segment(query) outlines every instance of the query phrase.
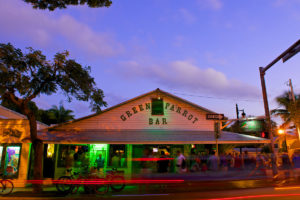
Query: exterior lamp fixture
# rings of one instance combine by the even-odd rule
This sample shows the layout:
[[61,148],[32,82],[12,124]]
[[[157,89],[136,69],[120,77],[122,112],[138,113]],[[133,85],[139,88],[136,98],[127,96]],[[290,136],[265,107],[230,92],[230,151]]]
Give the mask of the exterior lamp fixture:
[[242,115],[242,118],[245,118],[246,114],[244,111],[244,109],[241,111],[243,111],[241,115]]
[[237,103],[236,105],[236,109],[237,119],[239,119],[239,112],[242,111],[242,115],[241,113],[243,120],[246,116],[246,112],[245,114],[244,109],[239,110],[238,105]]
[[287,141],[285,131],[284,129],[279,129],[278,128],[277,133],[282,136],[283,135],[284,135],[284,139],[286,151],[287,153],[288,151]]
[[277,131],[279,135],[282,135],[286,132],[282,129],[278,129],[278,131]]

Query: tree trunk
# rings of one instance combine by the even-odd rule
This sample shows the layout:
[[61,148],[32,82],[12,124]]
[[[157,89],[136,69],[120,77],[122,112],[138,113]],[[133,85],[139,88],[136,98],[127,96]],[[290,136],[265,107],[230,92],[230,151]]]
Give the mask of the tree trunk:
[[[43,148],[43,144],[41,140],[37,138],[37,127],[36,118],[33,113],[29,113],[27,116],[30,126],[30,134],[32,142],[32,144],[34,152],[34,164],[33,162],[34,171],[33,176],[34,180],[38,180],[42,180],[42,172]],[[39,181],[36,182],[38,183],[34,184],[33,185],[33,192],[36,193],[41,193],[42,191],[42,183],[39,183]]]

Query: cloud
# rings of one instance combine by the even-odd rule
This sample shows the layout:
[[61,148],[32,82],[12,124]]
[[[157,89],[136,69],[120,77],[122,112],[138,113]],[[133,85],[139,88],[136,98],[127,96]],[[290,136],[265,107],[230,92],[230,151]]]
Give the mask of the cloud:
[[200,7],[204,9],[208,9],[216,11],[221,10],[223,6],[223,2],[222,4],[221,0],[198,0],[197,3],[198,1],[198,5],[200,5]]
[[232,79],[228,79],[225,74],[212,68],[203,69],[188,61],[183,60],[179,60],[161,66],[157,65],[145,66],[135,61],[122,62],[119,69],[121,76],[124,76],[129,79],[139,78],[143,80],[148,79],[152,80],[171,89],[181,89],[186,91],[195,92],[195,91],[207,94],[212,94],[218,96],[237,98],[241,97],[244,98],[256,98],[260,97],[260,91],[258,88],[238,80]]
[[87,25],[66,14],[57,16],[45,11],[34,10],[27,4],[21,4],[18,2],[13,0],[11,1],[1,1],[0,6],[0,23],[2,34],[16,38],[30,40],[43,47],[56,46],[61,42],[65,41],[87,55],[100,56],[113,56],[123,51],[122,45],[115,40],[110,33],[104,33],[95,31]]
[[187,38],[186,37],[181,35],[178,35],[174,37],[173,41],[173,45],[176,47],[181,47],[187,42]]
[[210,52],[206,52],[204,55],[205,59],[209,62],[208,63],[216,65],[224,65],[228,64],[228,61],[226,59],[217,57],[212,53]]
[[114,93],[108,92],[109,93],[105,93],[105,98],[104,100],[108,103],[108,107],[110,107],[121,103],[127,100],[129,100],[119,95]]
[[187,24],[191,24],[195,22],[196,21],[196,17],[189,11],[187,9],[181,8],[180,10],[179,8],[179,13],[182,18]]

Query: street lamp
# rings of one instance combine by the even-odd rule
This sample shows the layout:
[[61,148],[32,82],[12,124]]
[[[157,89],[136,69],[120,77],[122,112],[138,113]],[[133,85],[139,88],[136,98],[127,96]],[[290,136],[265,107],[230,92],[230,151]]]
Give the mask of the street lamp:
[[246,114],[244,111],[244,109],[239,110],[238,105],[237,103],[236,105],[236,109],[237,119],[239,119],[239,111],[243,111],[242,112],[241,116],[242,114],[242,118],[245,118]]
[[278,129],[277,133],[281,136],[284,135],[284,140],[285,144],[286,152],[288,152],[287,140],[285,131],[283,130],[285,129]]
[[[271,152],[274,153],[274,143],[272,130],[271,123],[269,107],[268,102],[266,87],[265,80],[264,76],[265,76],[266,71],[270,68],[281,59],[282,59],[283,62],[287,61],[289,59],[300,51],[300,40],[299,40],[296,42],[280,55],[265,67],[259,67],[260,76],[261,80],[262,91],[264,103],[265,112],[267,129],[269,133],[269,135],[271,142]],[[275,159],[272,160],[272,167],[274,176],[276,173],[277,175],[277,169],[274,168],[276,168]]]

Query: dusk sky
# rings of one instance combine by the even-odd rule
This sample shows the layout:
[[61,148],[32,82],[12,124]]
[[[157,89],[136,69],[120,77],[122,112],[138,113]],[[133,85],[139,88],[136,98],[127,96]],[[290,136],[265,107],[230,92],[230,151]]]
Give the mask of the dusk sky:
[[[47,10],[35,10],[29,5],[20,0],[0,0],[0,33],[1,43],[10,43],[19,48],[31,47],[42,50],[50,61],[56,52],[69,51],[72,58],[83,65],[90,66],[98,87],[104,91],[109,107],[158,88],[188,100],[201,106],[219,113],[223,113],[230,118],[235,118],[235,104],[238,103],[240,109],[245,109],[246,115],[264,115],[264,110],[258,68],[269,63],[300,38],[300,0],[193,0],[189,1],[169,0],[113,0],[112,6],[108,8],[89,8],[85,6],[72,6],[65,9],[51,12]],[[274,100],[276,96],[280,95],[289,88],[286,83],[291,77],[296,93],[300,93],[300,53],[284,63],[279,62],[268,71],[266,75],[267,90],[271,109],[279,107]],[[47,109],[63,100],[64,106],[75,111],[76,118],[91,114],[88,102],[81,102],[75,101],[68,103],[67,98],[59,94],[49,96],[41,96],[34,101],[42,108]]]

